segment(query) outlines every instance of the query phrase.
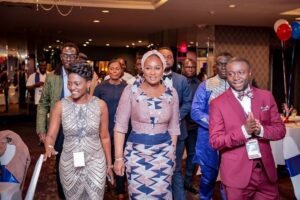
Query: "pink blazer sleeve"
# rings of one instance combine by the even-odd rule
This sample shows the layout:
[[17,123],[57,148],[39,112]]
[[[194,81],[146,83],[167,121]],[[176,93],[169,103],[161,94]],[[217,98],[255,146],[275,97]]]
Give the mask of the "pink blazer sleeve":
[[180,135],[180,127],[179,122],[180,124],[179,113],[179,102],[178,95],[175,89],[173,89],[173,96],[174,102],[173,100],[172,110],[169,112],[173,113],[171,114],[171,118],[168,127],[168,131],[170,135]]
[[128,129],[129,120],[131,116],[131,106],[132,108],[131,101],[132,92],[131,89],[131,85],[128,85],[124,90],[121,96],[116,113],[115,118],[115,124],[114,131],[117,132],[123,133],[127,133]]
[[286,133],[286,129],[284,124],[278,112],[277,105],[272,94],[269,94],[270,108],[269,113],[270,111],[270,114],[266,113],[266,120],[262,119],[261,121],[262,127],[263,125],[264,131],[263,138],[269,140],[278,140],[283,139]]

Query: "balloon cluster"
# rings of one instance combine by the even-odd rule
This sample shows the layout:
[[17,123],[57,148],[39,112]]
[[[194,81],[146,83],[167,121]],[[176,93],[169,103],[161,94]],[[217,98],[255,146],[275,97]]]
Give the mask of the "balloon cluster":
[[283,19],[278,19],[274,24],[274,29],[278,37],[281,41],[286,41],[292,37],[292,38],[296,39],[300,39],[300,22],[296,21],[295,21],[290,24],[289,23],[287,20]]

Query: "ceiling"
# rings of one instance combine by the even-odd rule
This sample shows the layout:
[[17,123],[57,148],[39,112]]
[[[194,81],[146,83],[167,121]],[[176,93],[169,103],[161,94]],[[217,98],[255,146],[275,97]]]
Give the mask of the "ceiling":
[[[176,28],[197,27],[201,27],[207,25],[259,26],[272,27],[277,19],[284,18],[291,22],[295,20],[295,17],[300,17],[299,9],[298,12],[283,16],[279,13],[299,8],[300,0],[167,0],[80,0],[55,0],[68,5],[78,5],[73,7],[71,12],[68,16],[64,17],[59,14],[55,7],[50,11],[46,11],[31,2],[36,2],[43,3],[44,7],[49,7],[48,3],[54,0],[22,0],[0,1],[0,9],[1,29],[0,34],[13,35],[24,35],[51,42],[58,40],[63,41],[73,41],[80,45],[92,38],[92,42],[88,45],[97,46],[104,46],[108,43],[112,46],[124,46],[133,43],[137,45],[148,45],[148,39],[150,34]],[[68,6],[58,6],[62,12],[66,12],[72,7]],[[229,8],[228,4],[235,4],[236,8]],[[109,10],[109,13],[102,13],[103,8]],[[92,23],[96,19],[100,20],[100,23]],[[137,40],[142,40],[142,43],[138,43]]]

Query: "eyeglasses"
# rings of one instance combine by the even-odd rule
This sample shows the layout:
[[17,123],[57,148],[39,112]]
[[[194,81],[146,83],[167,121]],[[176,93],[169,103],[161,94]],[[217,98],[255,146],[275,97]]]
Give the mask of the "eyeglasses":
[[77,57],[77,55],[75,54],[67,54],[63,53],[62,56],[64,59],[69,59],[67,58],[72,59],[76,59]]

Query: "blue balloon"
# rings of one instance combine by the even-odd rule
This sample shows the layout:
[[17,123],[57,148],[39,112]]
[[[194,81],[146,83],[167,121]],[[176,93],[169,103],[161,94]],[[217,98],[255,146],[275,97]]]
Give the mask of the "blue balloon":
[[292,38],[297,39],[299,39],[300,37],[300,22],[296,21],[295,21],[291,23],[292,31]]

